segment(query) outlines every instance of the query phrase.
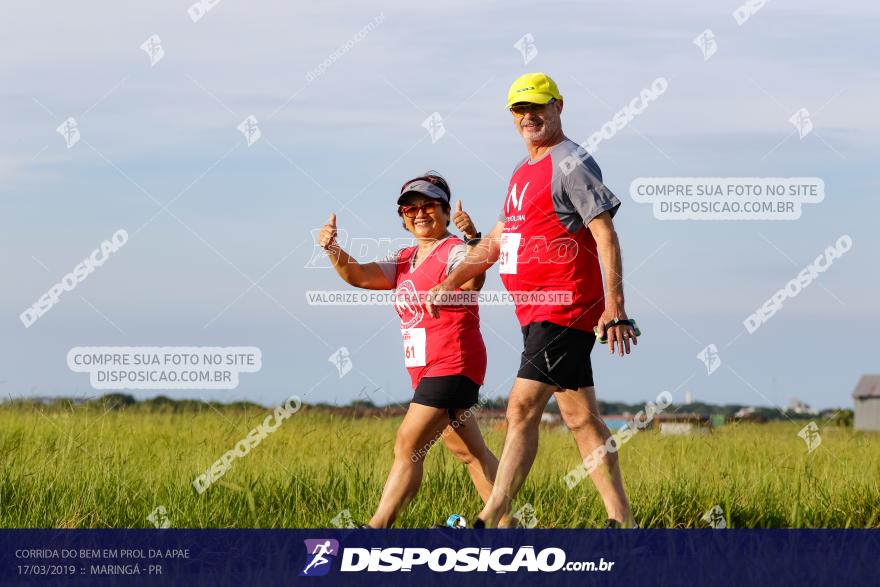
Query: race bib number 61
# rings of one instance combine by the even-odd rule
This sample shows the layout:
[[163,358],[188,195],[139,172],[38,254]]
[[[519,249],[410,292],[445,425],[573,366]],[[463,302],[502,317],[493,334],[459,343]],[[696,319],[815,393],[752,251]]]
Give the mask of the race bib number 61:
[[401,330],[403,338],[405,367],[422,367],[426,365],[426,333],[424,328],[410,328]]

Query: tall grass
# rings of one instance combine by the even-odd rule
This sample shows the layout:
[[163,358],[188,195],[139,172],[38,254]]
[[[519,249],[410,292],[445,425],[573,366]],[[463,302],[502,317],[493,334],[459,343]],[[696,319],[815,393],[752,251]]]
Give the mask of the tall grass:
[[[0,406],[0,527],[151,527],[146,518],[157,505],[165,506],[173,527],[328,527],[340,510],[348,509],[356,522],[368,520],[378,500],[391,459],[398,418],[350,418],[304,407],[243,458],[237,459],[221,481],[198,496],[191,482],[267,415],[255,410],[208,410],[192,413],[151,413],[78,408],[49,411]],[[880,527],[880,436],[819,424],[822,443],[811,455],[797,434],[801,424],[784,423],[728,425],[706,436],[666,437],[649,430],[638,434],[620,450],[624,478],[637,519],[643,527],[706,527],[701,516],[714,505],[721,505],[731,527]],[[599,527],[607,516],[589,478],[570,491],[561,479],[580,460],[573,441],[564,428],[543,429],[537,461],[514,507],[532,503],[540,527]],[[454,511],[470,517],[482,506],[464,467],[438,443],[427,457],[425,480],[420,492],[398,521],[398,527],[427,527],[443,520]],[[498,455],[505,430],[484,428],[488,444]]]

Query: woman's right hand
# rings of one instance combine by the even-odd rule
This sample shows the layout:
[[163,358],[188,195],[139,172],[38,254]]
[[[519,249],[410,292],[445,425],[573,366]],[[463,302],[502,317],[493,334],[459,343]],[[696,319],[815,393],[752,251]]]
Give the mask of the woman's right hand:
[[327,223],[321,229],[317,238],[319,244],[325,251],[333,267],[343,280],[353,286],[368,289],[386,290],[395,288],[395,283],[387,277],[377,262],[362,264],[349,255],[337,242],[336,213],[331,213]]
[[336,214],[331,212],[328,223],[323,226],[319,234],[319,245],[323,247],[326,251],[336,244],[337,231],[336,224]]

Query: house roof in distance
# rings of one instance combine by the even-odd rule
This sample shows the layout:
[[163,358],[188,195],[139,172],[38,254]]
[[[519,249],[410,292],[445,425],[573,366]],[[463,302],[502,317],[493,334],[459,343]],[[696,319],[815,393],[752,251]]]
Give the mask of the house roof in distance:
[[863,375],[860,379],[852,395],[855,398],[880,397],[880,375]]

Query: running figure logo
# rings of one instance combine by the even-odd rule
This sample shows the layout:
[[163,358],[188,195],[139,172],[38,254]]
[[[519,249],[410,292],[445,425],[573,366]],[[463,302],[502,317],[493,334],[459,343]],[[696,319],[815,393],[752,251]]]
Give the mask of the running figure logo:
[[329,572],[330,568],[331,557],[335,557],[339,551],[339,544],[337,540],[333,539],[307,539],[304,541],[307,554],[307,561],[305,566],[299,576],[324,576]]
[[721,366],[721,360],[716,345],[712,344],[708,344],[696,357],[703,362],[707,369],[707,374],[710,375]]
[[65,142],[67,149],[72,148],[80,139],[80,133],[77,122],[74,118],[70,117],[57,127],[56,131],[64,137]]
[[334,364],[337,368],[340,379],[348,373],[353,367],[350,354],[346,346],[338,348],[328,359],[328,361]]
[[258,121],[255,116],[250,115],[236,127],[245,137],[247,146],[250,147],[261,138],[261,132],[258,125]]
[[726,518],[723,509],[718,505],[716,505],[706,512],[702,518],[712,529],[725,529],[727,526]]
[[706,29],[698,36],[692,42],[701,49],[703,55],[704,61],[708,61],[709,58],[717,52],[718,47],[715,35],[711,29]]
[[158,35],[154,34],[143,43],[140,47],[143,50],[148,54],[151,67],[156,65],[164,56],[165,52],[161,44],[162,42]]
[[808,449],[808,454],[813,452],[820,445],[822,441],[819,429],[815,422],[811,421],[799,431],[798,436],[804,440]]
[[812,123],[809,111],[805,108],[801,108],[793,115],[788,120],[794,125],[798,132],[800,140],[802,139],[810,133],[813,129],[813,123]]
[[434,112],[422,122],[422,126],[427,130],[431,138],[432,144],[436,143],[446,132],[442,117],[438,112]]
[[538,52],[535,42],[534,36],[530,33],[526,33],[512,46],[519,50],[522,55],[524,61],[524,65],[528,64],[531,61],[537,56]]

